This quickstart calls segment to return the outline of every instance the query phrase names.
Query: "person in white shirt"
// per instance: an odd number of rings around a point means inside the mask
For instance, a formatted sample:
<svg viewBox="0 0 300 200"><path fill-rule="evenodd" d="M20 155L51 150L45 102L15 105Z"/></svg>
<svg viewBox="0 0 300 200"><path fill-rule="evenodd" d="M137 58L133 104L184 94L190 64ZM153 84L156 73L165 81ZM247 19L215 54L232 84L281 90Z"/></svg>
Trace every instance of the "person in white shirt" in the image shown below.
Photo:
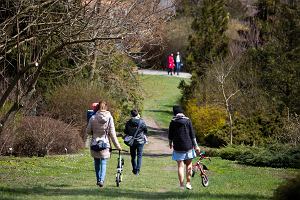
<svg viewBox="0 0 300 200"><path fill-rule="evenodd" d="M176 66L176 70L178 76L181 69L181 63L182 63L180 54L181 53L177 52L176 59L175 58Z"/></svg>

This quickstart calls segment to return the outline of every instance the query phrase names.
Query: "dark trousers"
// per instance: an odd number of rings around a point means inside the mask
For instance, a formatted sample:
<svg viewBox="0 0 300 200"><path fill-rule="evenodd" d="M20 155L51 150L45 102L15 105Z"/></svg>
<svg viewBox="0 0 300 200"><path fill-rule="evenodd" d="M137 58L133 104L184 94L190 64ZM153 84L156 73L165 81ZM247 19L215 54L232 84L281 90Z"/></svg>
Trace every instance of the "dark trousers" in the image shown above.
<svg viewBox="0 0 300 200"><path fill-rule="evenodd" d="M142 161L142 157L144 144L140 144L131 146L130 147L131 160L132 166L132 170L133 168L132 172L135 174L139 173L141 168Z"/></svg>

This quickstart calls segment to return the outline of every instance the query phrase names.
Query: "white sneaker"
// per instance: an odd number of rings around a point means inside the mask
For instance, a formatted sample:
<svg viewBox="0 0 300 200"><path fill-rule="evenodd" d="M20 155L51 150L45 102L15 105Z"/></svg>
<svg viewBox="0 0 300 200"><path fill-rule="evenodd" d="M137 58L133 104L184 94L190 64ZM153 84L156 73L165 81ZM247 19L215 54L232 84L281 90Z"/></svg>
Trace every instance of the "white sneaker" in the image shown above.
<svg viewBox="0 0 300 200"><path fill-rule="evenodd" d="M179 187L180 190L184 190L185 189L184 186L179 186Z"/></svg>
<svg viewBox="0 0 300 200"><path fill-rule="evenodd" d="M191 191L192 187L190 183L188 183L187 182L186 187L189 191L190 189Z"/></svg>

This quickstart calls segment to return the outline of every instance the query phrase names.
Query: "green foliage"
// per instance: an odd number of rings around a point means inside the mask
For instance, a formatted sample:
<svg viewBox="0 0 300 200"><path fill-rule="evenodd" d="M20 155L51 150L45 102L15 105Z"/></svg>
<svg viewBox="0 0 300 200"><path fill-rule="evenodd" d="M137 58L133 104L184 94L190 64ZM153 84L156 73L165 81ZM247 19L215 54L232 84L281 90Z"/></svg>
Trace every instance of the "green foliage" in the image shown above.
<svg viewBox="0 0 300 200"><path fill-rule="evenodd" d="M200 143L204 143L205 137L210 137L205 141L209 142L209 141L213 142L213 139L218 139L217 136L215 138L211 138L211 137L210 133L215 131L221 128L225 125L226 121L226 112L225 110L221 108L216 106L208 105L204 107L200 106L198 106L196 101L195 99L187 102L185 106L186 113L192 121L194 129L195 129L197 138L198 138ZM213 144L209 144L210 147Z"/></svg>
<svg viewBox="0 0 300 200"><path fill-rule="evenodd" d="M135 63L127 56L118 52L116 52L109 57L98 57L97 67L95 70L95 75L91 81L95 84L103 88L118 104L122 111L122 115L128 115L129 111L134 107L141 110L143 105L142 106L143 97L142 93L142 89L140 85L140 79L134 71L136 67Z"/></svg>
<svg viewBox="0 0 300 200"><path fill-rule="evenodd" d="M274 0L270 1L262 0L258 2L258 13L256 18L256 22L259 26L261 30L261 41L263 45L253 50L249 51L249 55L251 64L259 73L260 82L259 83L259 87L263 88L276 104L279 111L282 112L285 107L289 107L290 111L300 113L300 105L298 100L300 96L300 82L299 78L300 74L299 62L300 54L299 48L300 42L299 36L300 30L300 26L299 22L300 18L299 6L292 4L281 3Z"/></svg>
<svg viewBox="0 0 300 200"><path fill-rule="evenodd" d="M300 197L300 173L297 173L299 174L292 178L289 178L275 190L274 195L272 198L272 200L289 200L296 199Z"/></svg>
<svg viewBox="0 0 300 200"><path fill-rule="evenodd" d="M190 37L190 44L188 49L189 55L187 61L191 68L195 70L199 76L205 75L207 65L204 64L210 62L212 58L218 56L222 57L226 55L228 50L227 47L228 42L225 33L227 29L229 16L225 9L225 0L204 0L200 8L196 9L195 8L196 12L192 24L192 28L194 32Z"/></svg>
<svg viewBox="0 0 300 200"><path fill-rule="evenodd" d="M300 146L294 147L287 145L279 144L270 145L265 147L253 147L241 145L239 146L229 146L220 150L219 154L221 158L231 160L235 160L242 164L256 166L281 168L284 167L296 168L300 169Z"/></svg>
<svg viewBox="0 0 300 200"><path fill-rule="evenodd" d="M282 131L282 119L277 115L272 115L256 114L258 115L254 115L246 117L239 117L235 120L235 124L233 132L234 142L236 144L257 145L257 146L262 145L273 142L275 138L275 135Z"/></svg>

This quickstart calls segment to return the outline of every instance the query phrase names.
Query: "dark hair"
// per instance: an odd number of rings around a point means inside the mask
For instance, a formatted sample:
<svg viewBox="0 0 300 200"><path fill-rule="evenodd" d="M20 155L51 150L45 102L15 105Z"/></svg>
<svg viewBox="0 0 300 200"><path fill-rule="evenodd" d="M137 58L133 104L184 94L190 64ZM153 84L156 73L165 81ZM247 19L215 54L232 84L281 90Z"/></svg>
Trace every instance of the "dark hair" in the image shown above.
<svg viewBox="0 0 300 200"><path fill-rule="evenodd" d="M176 105L174 106L173 107L173 112L174 116L178 114L179 113L183 113L183 110L181 106Z"/></svg>
<svg viewBox="0 0 300 200"><path fill-rule="evenodd" d="M132 109L134 110L131 110L131 116L134 117L135 117L139 114L137 110L136 109Z"/></svg>

